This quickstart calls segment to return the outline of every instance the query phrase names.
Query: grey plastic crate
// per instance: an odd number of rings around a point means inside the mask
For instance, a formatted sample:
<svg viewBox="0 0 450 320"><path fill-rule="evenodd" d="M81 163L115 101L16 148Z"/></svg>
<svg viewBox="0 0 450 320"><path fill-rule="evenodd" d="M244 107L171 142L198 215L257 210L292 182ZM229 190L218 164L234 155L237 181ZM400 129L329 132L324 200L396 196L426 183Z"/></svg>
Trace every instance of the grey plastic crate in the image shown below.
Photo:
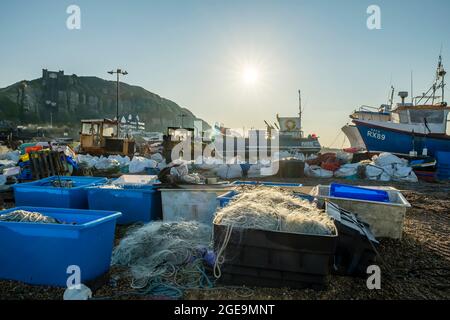
<svg viewBox="0 0 450 320"><path fill-rule="evenodd" d="M384 187L365 186L363 187L381 190L385 190L389 196L389 202L379 202L363 200L342 198L334 197L330 196L330 185L318 185L312 190L310 194L318 199L320 207L323 205L325 200L331 201L340 207L356 214L360 219L369 224L375 237L380 238L402 239L402 234L404 219L407 209L411 207L410 203L407 201L400 191L392 187Z"/></svg>

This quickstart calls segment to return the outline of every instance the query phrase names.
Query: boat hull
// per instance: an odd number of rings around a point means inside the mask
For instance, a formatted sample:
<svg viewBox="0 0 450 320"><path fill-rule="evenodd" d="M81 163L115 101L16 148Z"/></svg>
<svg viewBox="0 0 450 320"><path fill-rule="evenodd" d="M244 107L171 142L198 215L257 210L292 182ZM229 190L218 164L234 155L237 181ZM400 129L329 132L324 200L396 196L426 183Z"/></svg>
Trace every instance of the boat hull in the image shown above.
<svg viewBox="0 0 450 320"><path fill-rule="evenodd" d="M409 155L411 150L417 151L418 154L422 154L423 149L426 148L428 155L434 156L437 151L450 151L450 136L435 134L422 134L398 130L355 120L352 122L354 122L365 144L367 151L372 152L388 152L396 154Z"/></svg>
<svg viewBox="0 0 450 320"><path fill-rule="evenodd" d="M366 147L357 127L353 125L347 125L341 128L344 133L349 141L351 148L360 149L366 149Z"/></svg>

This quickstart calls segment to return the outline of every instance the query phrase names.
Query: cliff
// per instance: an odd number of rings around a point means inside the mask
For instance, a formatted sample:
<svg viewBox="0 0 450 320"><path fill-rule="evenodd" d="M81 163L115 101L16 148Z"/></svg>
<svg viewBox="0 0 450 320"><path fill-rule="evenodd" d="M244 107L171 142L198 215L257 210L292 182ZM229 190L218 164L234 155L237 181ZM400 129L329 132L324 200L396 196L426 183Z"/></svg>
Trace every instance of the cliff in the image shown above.
<svg viewBox="0 0 450 320"><path fill-rule="evenodd" d="M74 126L79 127L81 119L104 118L114 118L116 114L116 82L94 77L71 75L64 75L64 71L54 72L44 70L41 78L29 81L24 80L0 90L0 119L10 120L18 124L48 124L52 121L54 125ZM147 131L165 131L168 126L179 126L181 122L181 114L184 114L183 121L183 127L193 127L193 123L196 118L188 109L181 107L174 102L139 87L120 82L120 116L138 115L141 122L145 122ZM205 122L203 127L209 127Z"/></svg>

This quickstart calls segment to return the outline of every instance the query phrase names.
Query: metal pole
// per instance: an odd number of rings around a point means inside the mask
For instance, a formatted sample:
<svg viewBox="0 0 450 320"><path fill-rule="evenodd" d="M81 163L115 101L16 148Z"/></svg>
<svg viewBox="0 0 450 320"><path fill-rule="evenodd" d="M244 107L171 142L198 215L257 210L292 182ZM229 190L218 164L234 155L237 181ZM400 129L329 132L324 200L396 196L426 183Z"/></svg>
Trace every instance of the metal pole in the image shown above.
<svg viewBox="0 0 450 320"><path fill-rule="evenodd" d="M116 104L116 108L117 126L117 137L119 137L119 69L117 69L117 93Z"/></svg>
<svg viewBox="0 0 450 320"><path fill-rule="evenodd" d="M300 125L299 130L300 137L303 137L302 128L302 105L301 94L301 90L298 90L299 98L299 127Z"/></svg>
<svg viewBox="0 0 450 320"><path fill-rule="evenodd" d="M119 113L120 93L120 75L126 75L129 73L128 72L121 69L116 69L116 71L112 70L107 72L112 75L115 74L116 74L117 78L116 79L116 95L117 93L116 100L116 110L117 130L117 137L119 137L120 124Z"/></svg>

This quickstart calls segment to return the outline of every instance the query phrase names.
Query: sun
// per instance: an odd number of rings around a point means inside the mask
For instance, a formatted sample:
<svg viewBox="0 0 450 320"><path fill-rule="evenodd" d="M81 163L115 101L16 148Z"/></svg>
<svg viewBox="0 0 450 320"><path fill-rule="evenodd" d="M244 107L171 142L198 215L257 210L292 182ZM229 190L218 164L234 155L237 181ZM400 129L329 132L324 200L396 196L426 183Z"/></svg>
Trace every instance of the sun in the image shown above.
<svg viewBox="0 0 450 320"><path fill-rule="evenodd" d="M245 85L253 85L257 84L260 76L259 71L258 69L253 66L249 65L248 65L244 67L242 71L242 79Z"/></svg>

